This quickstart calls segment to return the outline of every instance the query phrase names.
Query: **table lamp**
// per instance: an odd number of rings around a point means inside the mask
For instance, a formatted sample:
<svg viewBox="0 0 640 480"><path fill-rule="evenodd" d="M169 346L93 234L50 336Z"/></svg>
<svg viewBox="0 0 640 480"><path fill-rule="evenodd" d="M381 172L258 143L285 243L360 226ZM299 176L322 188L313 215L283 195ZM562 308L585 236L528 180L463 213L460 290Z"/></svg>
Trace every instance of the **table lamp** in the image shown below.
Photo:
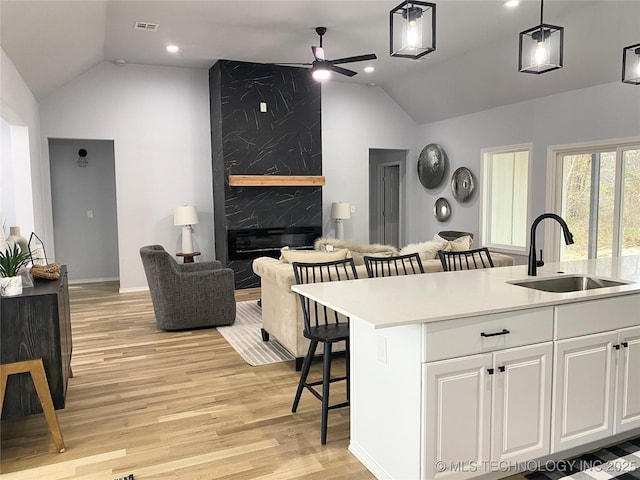
<svg viewBox="0 0 640 480"><path fill-rule="evenodd" d="M336 238L342 240L344 236L344 229L343 220L350 219L351 217L350 205L345 202L333 202L331 208L331 217L336 223Z"/></svg>
<svg viewBox="0 0 640 480"><path fill-rule="evenodd" d="M197 212L194 206L183 205L174 209L174 226L182 226L182 253L194 253L192 235L192 225L198 224L198 219Z"/></svg>

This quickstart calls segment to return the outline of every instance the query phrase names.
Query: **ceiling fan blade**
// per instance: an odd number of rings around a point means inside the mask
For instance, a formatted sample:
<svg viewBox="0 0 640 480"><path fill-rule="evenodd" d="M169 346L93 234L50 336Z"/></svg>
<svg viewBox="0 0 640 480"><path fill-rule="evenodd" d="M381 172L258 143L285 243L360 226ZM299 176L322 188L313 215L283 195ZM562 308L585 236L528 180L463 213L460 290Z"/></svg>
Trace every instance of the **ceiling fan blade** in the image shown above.
<svg viewBox="0 0 640 480"><path fill-rule="evenodd" d="M351 77L356 76L357 72L347 69L333 65L330 65L330 69L335 72L346 76Z"/></svg>
<svg viewBox="0 0 640 480"><path fill-rule="evenodd" d="M325 60L325 57L323 48L321 47L312 46L311 48L315 59L318 60Z"/></svg>
<svg viewBox="0 0 640 480"><path fill-rule="evenodd" d="M291 66L310 66L313 64L311 63L293 63L279 62L274 64L274 65Z"/></svg>
<svg viewBox="0 0 640 480"><path fill-rule="evenodd" d="M351 57L347 57L328 61L332 64L350 63L377 59L377 56L374 54L367 54L363 55L355 56Z"/></svg>

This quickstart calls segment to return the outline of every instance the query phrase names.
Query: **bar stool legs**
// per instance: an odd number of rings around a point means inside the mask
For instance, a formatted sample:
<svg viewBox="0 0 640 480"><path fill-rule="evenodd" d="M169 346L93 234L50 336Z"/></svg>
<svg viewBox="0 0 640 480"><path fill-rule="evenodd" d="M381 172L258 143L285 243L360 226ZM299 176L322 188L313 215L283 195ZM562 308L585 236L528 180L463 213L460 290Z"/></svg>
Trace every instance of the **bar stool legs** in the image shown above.
<svg viewBox="0 0 640 480"><path fill-rule="evenodd" d="M2 411L5 395L8 376L13 374L26 373L30 373L37 393L40 400L45 417L55 443L58 452L65 452L65 446L52 400L46 375L43 364L42 359L36 359L4 364L0 365L0 412Z"/></svg>

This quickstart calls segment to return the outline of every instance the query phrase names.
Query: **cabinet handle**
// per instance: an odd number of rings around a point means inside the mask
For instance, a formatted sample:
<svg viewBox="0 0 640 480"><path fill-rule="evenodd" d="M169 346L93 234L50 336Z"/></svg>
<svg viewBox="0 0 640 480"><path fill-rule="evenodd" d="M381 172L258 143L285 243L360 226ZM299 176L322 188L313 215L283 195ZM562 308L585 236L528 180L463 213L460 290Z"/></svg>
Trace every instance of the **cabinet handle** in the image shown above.
<svg viewBox="0 0 640 480"><path fill-rule="evenodd" d="M621 342L621 345L626 348L628 347L628 342Z"/></svg>
<svg viewBox="0 0 640 480"><path fill-rule="evenodd" d="M489 375L493 375L494 373L494 369L492 368L488 368L487 371Z"/></svg>
<svg viewBox="0 0 640 480"><path fill-rule="evenodd" d="M491 337L501 335L509 334L510 332L509 330L505 329L504 329L500 332L490 333L488 334L484 332L481 332L481 337Z"/></svg>
<svg viewBox="0 0 640 480"><path fill-rule="evenodd" d="M499 369L500 372L505 372L506 369L505 366L500 366Z"/></svg>
<svg viewBox="0 0 640 480"><path fill-rule="evenodd" d="M613 347L615 350L619 350L620 349L620 345L618 344L614 344Z"/></svg>

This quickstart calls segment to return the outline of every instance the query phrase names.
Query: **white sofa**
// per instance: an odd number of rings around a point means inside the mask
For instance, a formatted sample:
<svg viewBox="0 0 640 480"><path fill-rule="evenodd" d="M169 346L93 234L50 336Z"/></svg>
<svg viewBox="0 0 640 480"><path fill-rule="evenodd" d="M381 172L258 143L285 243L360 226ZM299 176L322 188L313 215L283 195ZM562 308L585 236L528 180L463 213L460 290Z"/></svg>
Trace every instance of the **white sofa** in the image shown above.
<svg viewBox="0 0 640 480"><path fill-rule="evenodd" d="M289 262L269 257L259 257L254 260L252 265L253 271L261 278L261 298L263 329L263 337L266 341L271 335L296 358L296 370L300 369L303 359L307 352L309 343L303 334L303 320L300 302L297 295L291 290L291 286L295 284L295 278L292 266ZM321 238L316 241L316 254L328 244L332 245L336 248L350 247L351 256L356 264L356 270L359 278L367 278L366 266L362 262L362 255L391 255L399 252L395 247L384 245L366 245L344 242L334 239ZM514 257L491 252L492 257L495 267L510 266L514 264ZM422 260L425 273L442 272L442 266L439 258ZM316 255L312 261L320 261Z"/></svg>

